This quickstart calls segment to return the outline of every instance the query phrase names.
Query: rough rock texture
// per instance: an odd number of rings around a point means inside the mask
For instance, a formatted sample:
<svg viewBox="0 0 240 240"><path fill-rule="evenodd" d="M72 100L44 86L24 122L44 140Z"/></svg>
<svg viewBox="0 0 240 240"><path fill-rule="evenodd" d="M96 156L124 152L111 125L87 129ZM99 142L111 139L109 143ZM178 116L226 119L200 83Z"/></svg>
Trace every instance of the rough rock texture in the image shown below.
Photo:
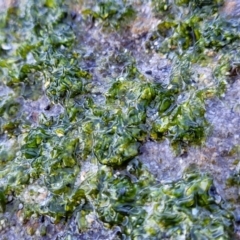
<svg viewBox="0 0 240 240"><path fill-rule="evenodd" d="M225 1L224 5L221 10L223 12L221 12L222 14L228 16L226 17L231 17L236 18L240 16L240 1L238 0L229 0Z"/></svg>

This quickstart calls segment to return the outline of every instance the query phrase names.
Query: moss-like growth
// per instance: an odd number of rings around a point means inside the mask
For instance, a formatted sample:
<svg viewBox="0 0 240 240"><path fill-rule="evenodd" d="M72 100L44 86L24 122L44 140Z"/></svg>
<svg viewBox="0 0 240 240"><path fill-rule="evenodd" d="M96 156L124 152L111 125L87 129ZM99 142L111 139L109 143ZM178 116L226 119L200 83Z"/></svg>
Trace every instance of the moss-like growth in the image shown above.
<svg viewBox="0 0 240 240"><path fill-rule="evenodd" d="M127 1L121 0L115 1L107 0L104 0L100 1L92 1L94 2L94 6L92 8L86 9L82 12L83 14L84 15L93 17L92 21L100 21L103 25L105 27L112 27L116 29L118 29L128 23L128 21L134 18L135 16L135 11L133 7Z"/></svg>
<svg viewBox="0 0 240 240"><path fill-rule="evenodd" d="M216 203L217 195L212 194L213 184L212 179L207 175L201 174L194 170L190 170L186 171L182 179L176 182L163 185L156 183L145 169L138 165L136 160L129 164L127 173L116 176L110 170L105 168L98 172L99 185L97 197L92 203L96 209L99 217L111 226L117 225L121 227L122 235L127 239L141 238L158 239L170 237L173 238L212 238L228 238L231 234L233 216L225 206L221 203Z"/></svg>
<svg viewBox="0 0 240 240"><path fill-rule="evenodd" d="M0 36L1 45L0 76L4 83L14 91L14 96L6 95L0 104L1 135L8 140L13 140L13 155L6 153L5 149L1 148L0 157L1 197L14 192L18 198L27 187L33 183L44 186L48 194L43 204L24 203L25 218L30 218L32 213L52 216L56 222L77 212L79 230L85 230L90 226L86 219L89 215L94 214L109 226L119 225L127 238L159 239L164 237L227 238L232 227L231 222L232 217L228 210L221 206L209 192L212 184L212 179L205 174L193 173L186 173L183 178L177 182L163 185L157 183L151 174L144 169L135 158L139 153L140 146L149 138L159 141L167 137L178 152L189 145L201 143L205 137L208 124L204 116L205 110L204 102L210 91L214 97L222 85L202 90L191 85L193 57L187 52L194 44L210 37L211 31L204 33L197 29L203 21L203 16L193 16L184 18L180 23L173 18L163 22L158 27L157 34L168 38L166 53L173 50L177 55L174 69L168 86L150 81L140 73L130 55L124 53L115 61L125 66L121 76L108 80L105 91L97 94L93 91L94 85L91 74L84 69L84 46L77 49L76 36L66 15L68 10L61 0L49 1L43 0L36 3L29 1L23 7L17 6L6 13L2 18ZM133 15L133 9L124 1L100 1L98 9L84 12L101 20L104 24L118 27L120 22L124 21ZM54 117L39 113L39 120L34 126L25 116L21 117L21 107L20 96L26 100L35 100L44 92L53 104L61 104L63 111ZM234 33L226 31L224 37L217 43L217 51L235 39ZM222 64L214 70L216 78L221 78L228 69L228 58L222 60ZM97 168L86 174L82 169L87 160ZM169 11L171 2L166 1L158 8L162 11ZM227 24L217 25L212 38L219 39L219 29ZM203 47L214 47L211 38ZM201 2L193 9L204 8L205 2ZM37 95L31 92L36 89ZM199 47L196 52L203 50Z"/></svg>

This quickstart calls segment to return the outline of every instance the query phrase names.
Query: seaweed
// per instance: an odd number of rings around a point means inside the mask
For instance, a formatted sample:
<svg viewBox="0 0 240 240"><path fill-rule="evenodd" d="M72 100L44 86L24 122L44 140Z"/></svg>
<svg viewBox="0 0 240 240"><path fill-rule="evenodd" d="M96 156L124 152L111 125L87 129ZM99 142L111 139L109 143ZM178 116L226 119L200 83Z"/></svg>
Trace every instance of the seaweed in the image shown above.
<svg viewBox="0 0 240 240"><path fill-rule="evenodd" d="M136 14L134 8L128 2L123 0L113 1L106 0L102 0L100 1L96 1L96 2L92 8L83 9L82 14L86 16L90 16L92 19L92 21L100 21L100 22L104 27L108 27L112 28L119 29L125 25L130 20L134 18Z"/></svg>
<svg viewBox="0 0 240 240"><path fill-rule="evenodd" d="M84 231L92 226L86 219L93 213L110 228L116 225L121 226L122 236L131 239L140 237L154 239L171 237L200 238L228 238L233 227L231 211L225 208L209 193L213 180L206 174L186 172L181 180L167 184L160 184L154 178L137 160L142 144L151 139L158 141L168 137L177 154L192 144L199 144L203 142L209 125L205 117L205 101L211 92L214 97L220 91L224 91L224 75L229 69L228 58L222 60L222 64L215 68L216 86L202 90L192 85L192 57L188 50L204 38L204 47L212 48L215 43L211 40L206 42L212 32L206 28L206 35L196 29L203 20L202 16L190 16L179 23L172 18L158 25L157 34L168 38L166 52L176 51L175 67L171 75L170 82L167 86L149 80L139 72L132 56L123 53L115 60L124 66L124 71L116 77L104 81L108 81L105 91L97 94L93 91L94 87L93 76L84 67L86 53L82 44L77 42L77 35L70 20L66 16L68 9L64 2L55 0L47 1L43 0L36 3L29 1L22 7L16 5L1 17L0 56L0 77L4 86L8 86L14 94L4 96L0 104L1 127L0 134L7 141L12 141L12 145L0 147L0 175L1 179L0 206L4 210L6 195L13 193L20 199L27 186L34 184L47 190L47 195L45 203L24 203L24 216L27 220L32 214L52 216L53 221L58 222L75 214L80 230ZM85 10L84 14L100 20L106 26L121 28L121 24L134 15L132 7L126 1L100 1L94 10ZM51 105L61 105L64 111L53 117L42 111L36 124L32 124L22 112L21 101L33 101L46 94ZM219 50L237 39L233 31L226 31L223 38L218 41L215 49ZM219 28L230 27L223 22L215 25L216 29L212 39L219 39ZM202 11L206 2L194 2L193 11ZM170 2L165 1L158 7L162 11L171 11ZM90 172L83 172L86 162L94 166ZM12 146L11 154L5 151ZM179 5L189 2L177 1ZM201 52L201 47L197 48L196 52Z"/></svg>

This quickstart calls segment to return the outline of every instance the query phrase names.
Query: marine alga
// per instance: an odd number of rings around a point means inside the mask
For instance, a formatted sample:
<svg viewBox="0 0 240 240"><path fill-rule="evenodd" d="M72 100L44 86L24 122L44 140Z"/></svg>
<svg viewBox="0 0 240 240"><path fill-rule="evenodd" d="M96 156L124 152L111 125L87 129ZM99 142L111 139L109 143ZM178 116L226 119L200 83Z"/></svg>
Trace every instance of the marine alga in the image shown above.
<svg viewBox="0 0 240 240"><path fill-rule="evenodd" d="M11 156L1 151L0 177L1 176L0 204L3 211L5 206L4 197L12 193L21 198L26 187L34 183L47 189L48 194L44 202L40 204L26 203L24 207L25 219L34 214L51 216L55 222L75 215L81 232L92 226L85 220L92 214L105 223L107 227L120 226L123 237L131 239L135 238L156 239L169 237L174 238L213 238L226 239L233 227L231 221L233 217L226 206L217 200L212 192L213 181L208 175L195 172L187 172L180 181L160 185L154 178L137 160L141 145L149 139L157 141L168 138L179 154L191 144L199 144L204 140L208 124L205 118L205 99L210 95L215 96L221 84L203 90L191 85L192 74L191 69L193 58L188 50L203 39L205 48L216 46L217 51L236 38L234 31L225 31L222 39L215 45L214 40L219 38L219 29L223 26L227 26L225 22L217 24L213 36L210 30L203 33L194 29L202 25L203 17L193 15L184 17L180 24L172 17L158 26L157 36L166 37L167 47L164 52L176 52L175 65L168 85L153 82L141 74L129 53L122 54L120 59L129 59L121 75L109 80L105 90L96 94L92 74L84 66L86 51L82 43L78 43L77 34L72 26L73 22L68 16L69 10L63 1L41 1L34 3L28 0L24 7L18 5L10 9L1 18L0 44L1 48L0 75L3 84L13 90L14 96L5 96L0 105L1 127L1 136L7 140L14 139L14 146L18 146ZM86 14L99 19L108 27L112 25L121 27L119 23L134 12L128 1L101 1L97 9L84 11ZM46 111L53 105L61 104L63 111L51 118L41 111L36 122L32 123L24 114L20 117L21 109L20 98L23 102L36 100L40 94L45 94L52 103L46 107ZM225 83L221 78L229 68L220 67L215 70L215 77ZM83 172L83 165L89 161L94 167L91 172ZM170 11L167 0L159 9L163 11ZM195 3L192 14L200 7L204 7L204 2ZM195 53L202 52L202 47L196 45ZM79 23L75 23L79 28L84 27ZM176 4L188 4L184 1ZM226 67L227 60L222 64Z"/></svg>

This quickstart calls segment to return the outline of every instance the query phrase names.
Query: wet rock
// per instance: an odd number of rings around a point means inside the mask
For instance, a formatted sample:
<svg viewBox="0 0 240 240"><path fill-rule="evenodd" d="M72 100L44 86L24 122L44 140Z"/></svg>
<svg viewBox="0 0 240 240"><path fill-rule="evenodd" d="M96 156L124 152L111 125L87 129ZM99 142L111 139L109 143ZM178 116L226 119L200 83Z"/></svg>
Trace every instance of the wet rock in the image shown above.
<svg viewBox="0 0 240 240"><path fill-rule="evenodd" d="M21 202L18 207L19 210L23 209L24 206Z"/></svg>
<svg viewBox="0 0 240 240"><path fill-rule="evenodd" d="M236 18L240 16L240 1L238 0L226 0L224 3L224 5L221 10L221 13L226 16L232 18Z"/></svg>

